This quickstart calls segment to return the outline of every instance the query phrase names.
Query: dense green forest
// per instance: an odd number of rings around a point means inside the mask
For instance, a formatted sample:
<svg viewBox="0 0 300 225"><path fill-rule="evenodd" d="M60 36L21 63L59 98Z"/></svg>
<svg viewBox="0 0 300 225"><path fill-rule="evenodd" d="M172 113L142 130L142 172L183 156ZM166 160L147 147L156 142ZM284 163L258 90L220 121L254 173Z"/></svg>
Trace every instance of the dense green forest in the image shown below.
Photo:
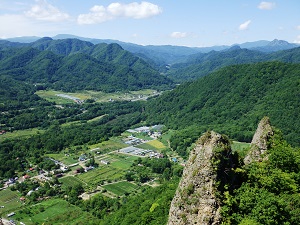
<svg viewBox="0 0 300 225"><path fill-rule="evenodd" d="M295 225L300 223L300 200L299 191L300 181L299 177L300 173L300 149L291 147L282 137L280 131L276 130L274 135L268 143L269 148L264 156L266 160L259 162L252 162L251 164L242 166L235 170L237 175L242 182L241 186L232 191L225 191L221 196L223 204L222 208L223 224L254 224L278 224Z"/></svg>
<svg viewBox="0 0 300 225"><path fill-rule="evenodd" d="M299 81L300 65L275 62L230 66L222 69L199 80L181 85L174 90L152 100L146 107L147 120L150 124L160 122L173 129L178 130L171 141L171 146L182 155L186 156L186 147L192 144L201 133L209 129L228 134L230 138L248 142L250 141L256 128L256 125L263 116L269 116L273 124L277 127L282 130L285 138L293 145L299 145L299 112L300 104Z"/></svg>
<svg viewBox="0 0 300 225"><path fill-rule="evenodd" d="M44 88L51 88L57 90L69 91L73 92L79 90L92 90L110 92L129 90L138 90L148 88L154 88L158 90L169 89L175 86L169 78L161 75L147 63L138 57L124 50L118 44L105 44L93 45L77 40L69 40L57 41L53 45L49 44L55 41L44 38L36 42L32 47L28 46L24 47L6 48L0 51L0 74L10 76L15 79L33 84L37 84ZM78 42L83 44L79 46Z"/></svg>

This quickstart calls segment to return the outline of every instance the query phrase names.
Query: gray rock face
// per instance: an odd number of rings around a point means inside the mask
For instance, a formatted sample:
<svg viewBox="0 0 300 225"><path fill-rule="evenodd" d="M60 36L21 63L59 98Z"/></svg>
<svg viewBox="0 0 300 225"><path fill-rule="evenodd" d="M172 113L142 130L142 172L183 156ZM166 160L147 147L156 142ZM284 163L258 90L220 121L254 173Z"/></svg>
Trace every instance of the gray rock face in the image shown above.
<svg viewBox="0 0 300 225"><path fill-rule="evenodd" d="M212 163L215 148L224 148L224 146L229 146L227 139L223 138L221 135L214 132L207 132L198 140L197 145L191 152L175 195L172 201L169 213L168 225L181 225L185 224L204 225L208 224L213 225L221 224L220 205L215 195L217 172L216 168Z"/></svg>
<svg viewBox="0 0 300 225"><path fill-rule="evenodd" d="M247 165L254 161L262 161L267 158L265 153L266 153L268 146L268 141L274 134L273 128L271 127L270 122L268 117L264 117L260 122L251 142L251 147L248 154L246 156L244 160L245 165Z"/></svg>

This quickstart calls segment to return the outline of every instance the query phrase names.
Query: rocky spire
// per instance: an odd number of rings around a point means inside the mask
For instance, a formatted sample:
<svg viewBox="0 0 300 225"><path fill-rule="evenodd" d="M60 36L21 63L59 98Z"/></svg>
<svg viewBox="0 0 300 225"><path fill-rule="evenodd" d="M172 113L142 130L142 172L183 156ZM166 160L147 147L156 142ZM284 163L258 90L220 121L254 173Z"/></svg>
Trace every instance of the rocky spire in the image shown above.
<svg viewBox="0 0 300 225"><path fill-rule="evenodd" d="M254 135L251 143L251 147L249 151L244 160L245 165L247 165L254 161L262 161L266 158L265 155L266 151L268 147L268 142L271 136L275 135L274 134L273 128L271 127L270 122L268 117L264 117L260 122Z"/></svg>
<svg viewBox="0 0 300 225"><path fill-rule="evenodd" d="M220 208L220 204L217 199L215 194L216 190L216 184L219 171L214 160L216 155L221 153L227 156L231 154L229 141L221 135L214 132L207 132L199 139L195 148L191 152L175 195L172 201L169 213L168 225L173 225L194 224L203 225L205 224L216 225L221 223ZM217 153L214 149L218 149Z"/></svg>

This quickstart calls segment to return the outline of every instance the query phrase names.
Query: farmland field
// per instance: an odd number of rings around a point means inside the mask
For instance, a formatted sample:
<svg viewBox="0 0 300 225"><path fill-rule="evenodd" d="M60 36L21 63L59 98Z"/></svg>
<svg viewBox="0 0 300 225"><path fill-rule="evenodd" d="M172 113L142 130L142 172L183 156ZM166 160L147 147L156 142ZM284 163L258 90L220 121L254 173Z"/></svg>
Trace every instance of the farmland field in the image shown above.
<svg viewBox="0 0 300 225"><path fill-rule="evenodd" d="M26 207L26 208L19 211L16 211L16 215L11 218L22 222L28 225L40 224L49 225L62 224L61 220L65 224L90 224L85 221L91 220L96 221L97 219L90 214L86 212L84 212L78 207L70 204L66 201L61 199L53 199L45 201L30 207Z"/></svg>
<svg viewBox="0 0 300 225"><path fill-rule="evenodd" d="M116 168L118 169L125 170L129 169L134 161L135 160L140 157L135 156L131 156L120 154L118 154L114 153L116 154L111 154L105 159L111 161L111 166Z"/></svg>
<svg viewBox="0 0 300 225"><path fill-rule="evenodd" d="M117 183L109 184L102 187L106 189L106 190L111 192L119 196L124 195L126 193L130 193L137 189L138 187L138 186L132 183L130 183L126 181L122 181Z"/></svg>
<svg viewBox="0 0 300 225"><path fill-rule="evenodd" d="M0 193L0 206L4 206L4 208L0 208L0 217L3 212L4 214L12 212L9 210L13 210L21 206L21 204L19 200L19 197L16 192L13 192L9 189L5 189L7 190L1 190Z"/></svg>
<svg viewBox="0 0 300 225"><path fill-rule="evenodd" d="M61 183L62 181L63 185L68 186L76 186L74 185L79 184L84 185L84 183L79 179L75 177L71 176L66 176L68 177L64 177L59 179Z"/></svg>
<svg viewBox="0 0 300 225"><path fill-rule="evenodd" d="M145 149L156 150L162 150L166 148L166 146L161 142L157 140L154 140L150 141L146 143L136 146L136 147Z"/></svg>
<svg viewBox="0 0 300 225"><path fill-rule="evenodd" d="M43 98L49 101L54 102L57 104L61 104L74 103L74 101L70 99L57 96L57 94L63 94L78 98L79 99L83 100L90 99L94 99L98 102L107 102L113 100L123 101L134 100L139 100L141 96L145 97L149 97L154 95L157 94L156 91L150 89L146 89L144 90L135 91L125 92L127 93L122 92L108 93L92 91L84 91L73 93L69 93L58 91L51 90L47 90L37 91L36 94L42 98Z"/></svg>
<svg viewBox="0 0 300 225"><path fill-rule="evenodd" d="M96 168L86 173L80 174L77 177L82 181L86 183L96 185L100 183L101 181L109 179L115 179L119 178L123 176L123 172L117 169L110 166L102 166L102 165L98 168Z"/></svg>

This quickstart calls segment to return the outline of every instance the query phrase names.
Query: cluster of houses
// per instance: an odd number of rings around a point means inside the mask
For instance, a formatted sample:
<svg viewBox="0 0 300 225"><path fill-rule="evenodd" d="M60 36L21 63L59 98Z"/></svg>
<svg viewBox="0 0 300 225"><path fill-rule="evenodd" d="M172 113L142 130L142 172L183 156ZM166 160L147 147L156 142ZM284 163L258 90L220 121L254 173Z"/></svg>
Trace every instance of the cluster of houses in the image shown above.
<svg viewBox="0 0 300 225"><path fill-rule="evenodd" d="M119 152L128 154L132 155L145 156L149 156L151 158L163 158L164 156L165 155L156 152L152 150L147 149L143 149L132 146L130 146L119 150Z"/></svg>
<svg viewBox="0 0 300 225"><path fill-rule="evenodd" d="M147 127L149 126L144 126L132 129L128 129L127 131L131 133L142 133L150 135L148 136L153 136L157 138L161 136L161 130L163 129L163 125L153 125L155 126Z"/></svg>
<svg viewBox="0 0 300 225"><path fill-rule="evenodd" d="M126 144L131 145L136 145L140 144L144 142L145 141L141 139L133 136L131 135L129 136L128 137L125 142Z"/></svg>
<svg viewBox="0 0 300 225"><path fill-rule="evenodd" d="M55 164L60 166L60 170L63 172L65 172L69 170L68 166L61 162L57 160L51 158L47 158L50 160L54 162Z"/></svg>

